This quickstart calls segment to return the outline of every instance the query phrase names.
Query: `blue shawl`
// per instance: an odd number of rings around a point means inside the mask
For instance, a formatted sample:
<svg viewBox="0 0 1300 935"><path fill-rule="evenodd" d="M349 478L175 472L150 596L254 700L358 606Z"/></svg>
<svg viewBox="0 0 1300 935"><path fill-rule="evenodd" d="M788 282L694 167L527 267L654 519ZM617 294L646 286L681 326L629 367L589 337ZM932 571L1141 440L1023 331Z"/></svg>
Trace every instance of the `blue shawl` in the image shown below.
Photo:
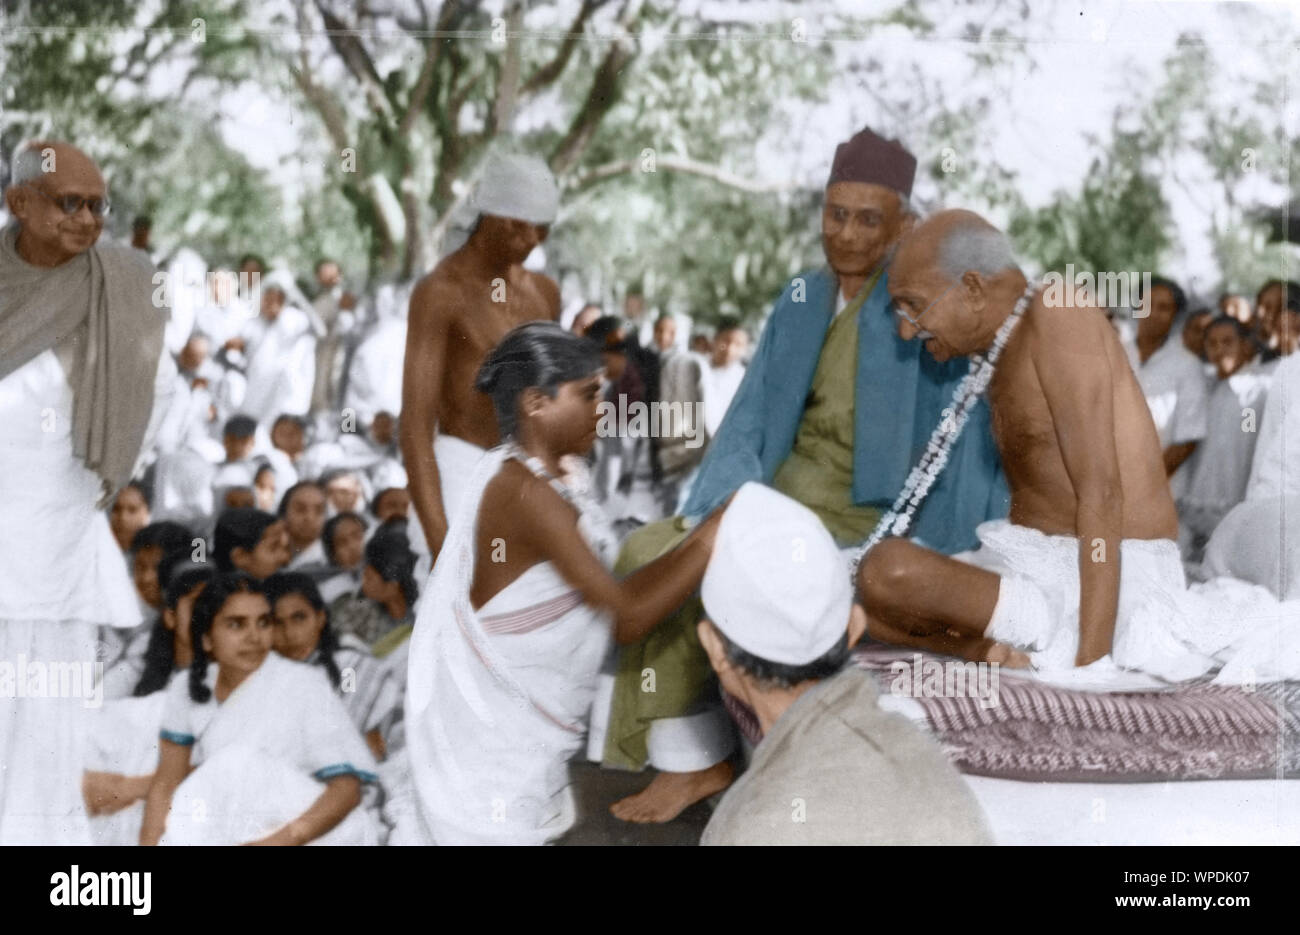
<svg viewBox="0 0 1300 935"><path fill-rule="evenodd" d="M769 482L791 451L836 303L837 278L829 269L804 273L789 282L772 312L740 388L702 462L683 512L694 519L707 514L747 481ZM966 358L937 363L918 341L904 341L898 336L884 275L859 309L859 353L855 407L853 502L890 507L970 365ZM992 435L987 400L980 400L972 412L945 469L915 517L911 536L947 555L977 546L975 527L986 520L1006 517L1010 499Z"/></svg>

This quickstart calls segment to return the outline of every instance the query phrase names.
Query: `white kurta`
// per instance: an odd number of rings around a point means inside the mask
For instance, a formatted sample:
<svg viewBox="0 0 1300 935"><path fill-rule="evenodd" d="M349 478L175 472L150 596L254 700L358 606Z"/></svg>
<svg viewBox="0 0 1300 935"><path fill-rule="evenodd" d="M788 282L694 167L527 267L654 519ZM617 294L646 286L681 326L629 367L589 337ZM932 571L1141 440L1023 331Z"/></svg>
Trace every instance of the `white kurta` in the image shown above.
<svg viewBox="0 0 1300 935"><path fill-rule="evenodd" d="M1293 354L1278 362L1272 372L1273 379L1263 416L1247 491L1247 500L1266 499L1300 494L1300 354Z"/></svg>
<svg viewBox="0 0 1300 935"><path fill-rule="evenodd" d="M402 362L404 358L407 327L405 320L388 319L380 322L372 332L363 339L352 358L344 401L345 406L354 409L362 423L368 424L377 412L385 411L397 416L401 411L402 379Z"/></svg>
<svg viewBox="0 0 1300 935"><path fill-rule="evenodd" d="M1143 364L1135 371L1152 415L1162 447L1200 441L1206 436L1206 414L1209 386L1203 370L1203 362L1184 347L1177 335L1171 333L1165 343ZM1174 498L1182 495L1189 477L1188 465L1185 461L1170 479Z"/></svg>
<svg viewBox="0 0 1300 935"><path fill-rule="evenodd" d="M307 315L298 309L286 305L272 324L260 316L249 321L244 328L248 363L246 371L247 389L241 410L269 428L280 414L306 415L310 409L315 370L315 340Z"/></svg>
<svg viewBox="0 0 1300 935"><path fill-rule="evenodd" d="M716 368L706 363L701 369L701 385L704 407L704 421L709 438L715 437L722 423L723 419L743 380L746 370L742 363L738 362L725 367Z"/></svg>
<svg viewBox="0 0 1300 935"><path fill-rule="evenodd" d="M0 382L0 520L0 843L73 843L90 839L79 788L85 723L95 699L93 687L50 677L71 663L95 671L97 625L134 626L141 621L136 595L103 511L95 509L101 480L72 455L71 421L73 393L57 354L46 350ZM42 673L44 688L34 692L32 681Z"/></svg>
<svg viewBox="0 0 1300 935"><path fill-rule="evenodd" d="M1252 365L1241 371L1217 383L1210 395L1207 410L1207 435L1189 460L1189 484L1178 502L1181 524L1187 534L1208 536L1227 512L1244 499L1258 436L1257 425L1263 412L1270 376Z"/></svg>

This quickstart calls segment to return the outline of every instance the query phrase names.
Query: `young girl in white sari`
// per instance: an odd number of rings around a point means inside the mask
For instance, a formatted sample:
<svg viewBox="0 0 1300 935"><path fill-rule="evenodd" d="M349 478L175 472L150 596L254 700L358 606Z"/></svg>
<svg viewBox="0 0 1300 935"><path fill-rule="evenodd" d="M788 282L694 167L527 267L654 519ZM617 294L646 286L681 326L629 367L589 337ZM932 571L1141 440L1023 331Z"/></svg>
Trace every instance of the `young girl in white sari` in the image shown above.
<svg viewBox="0 0 1300 935"><path fill-rule="evenodd" d="M272 651L273 629L271 611L260 584L244 573L226 573L209 582L195 604L191 626L194 661L188 676L171 681L163 714L158 767L148 793L140 844L368 844L376 842L377 832L361 803L363 784L375 782L375 762L343 706L317 668L289 660Z"/></svg>
<svg viewBox="0 0 1300 935"><path fill-rule="evenodd" d="M266 581L267 596L272 609L273 625L273 649L285 658L317 665L338 693L354 723L364 736L367 744L377 760L384 759L388 731L398 719L405 676L404 670L400 680L353 634L337 636L331 625L327 607L311 576L302 572L278 572Z"/></svg>
<svg viewBox="0 0 1300 935"><path fill-rule="evenodd" d="M485 843L541 844L556 839L573 824L574 814L567 761L582 747L599 668L613 641L632 643L646 634L699 587L720 513L707 520L676 550L619 582L608 571L615 543L601 513L584 488L580 457L592 448L600 419L602 361L598 347L550 323L531 323L511 331L485 361L475 385L492 396L504 444L486 454L474 470L459 506L448 504L454 518L419 609L410 648L406 710L408 748L422 832L438 844Z"/></svg>
<svg viewBox="0 0 1300 935"><path fill-rule="evenodd" d="M159 758L158 735L166 698L165 687L192 663L192 654L189 647L191 614L195 599L215 573L210 565L181 562L159 567L165 581L162 617L158 630L151 636L143 673L132 697L107 701L97 714L86 752L82 789L94 842L103 845L132 845L138 840L146 796Z"/></svg>

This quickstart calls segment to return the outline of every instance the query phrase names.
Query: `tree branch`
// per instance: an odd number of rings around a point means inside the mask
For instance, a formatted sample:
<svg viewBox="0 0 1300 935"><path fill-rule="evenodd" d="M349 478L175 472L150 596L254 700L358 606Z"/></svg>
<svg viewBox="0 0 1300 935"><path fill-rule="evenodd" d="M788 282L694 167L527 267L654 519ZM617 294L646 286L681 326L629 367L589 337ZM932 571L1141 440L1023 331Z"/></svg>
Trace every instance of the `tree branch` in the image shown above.
<svg viewBox="0 0 1300 935"><path fill-rule="evenodd" d="M557 176L565 175L580 159L583 152L589 144L600 122L616 102L621 71L635 57L635 49L631 38L627 33L640 11L643 0L628 0L616 23L625 34L616 38L594 76L587 96L565 135L553 151L548 163Z"/></svg>
<svg viewBox="0 0 1300 935"><path fill-rule="evenodd" d="M554 57L535 71L524 84L521 91L521 97L532 95L555 82L564 71L577 45L587 21L596 10L605 4L609 0L583 0L580 10L567 31L561 44Z"/></svg>
<svg viewBox="0 0 1300 935"><path fill-rule="evenodd" d="M391 125L393 117L394 106L368 52L356 34L356 30L350 27L325 6L323 0L316 0L316 7L324 22L330 44L341 57L349 71L360 82L371 109Z"/></svg>
<svg viewBox="0 0 1300 935"><path fill-rule="evenodd" d="M790 191L798 187L792 182L762 183L744 178L718 166L697 161L686 157L670 155L660 156L655 156L655 168L706 178L719 184L749 193L762 194ZM614 161L594 168L572 180L566 187L576 190L581 190L618 176L638 171L641 167L641 158Z"/></svg>
<svg viewBox="0 0 1300 935"><path fill-rule="evenodd" d="M434 82L440 51L444 42L450 41L435 35L429 39L424 60L406 108L399 125L399 132L404 135L409 132L420 112L424 108ZM439 12L434 31L440 34L449 31L454 21L462 11L459 0L445 0ZM427 11L422 4L421 8L427 24Z"/></svg>
<svg viewBox="0 0 1300 935"><path fill-rule="evenodd" d="M507 43L498 77L491 122L493 134L506 132L512 120L518 96L521 67L521 55L519 34L522 30L524 10L520 0L512 0L507 10Z"/></svg>
<svg viewBox="0 0 1300 935"><path fill-rule="evenodd" d="M299 44L299 67L289 66L290 73L303 94L318 112L333 143L338 151L348 148L349 138L344 114L336 98L315 80L305 40L307 23L304 4L300 2L295 5L300 33L304 38Z"/></svg>

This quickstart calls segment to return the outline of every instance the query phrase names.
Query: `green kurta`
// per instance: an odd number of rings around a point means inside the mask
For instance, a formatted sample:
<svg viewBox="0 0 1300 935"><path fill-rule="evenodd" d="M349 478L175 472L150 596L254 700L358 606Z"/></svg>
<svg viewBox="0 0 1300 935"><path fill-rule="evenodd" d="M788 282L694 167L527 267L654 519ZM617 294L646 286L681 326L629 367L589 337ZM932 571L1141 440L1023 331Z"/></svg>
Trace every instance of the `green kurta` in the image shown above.
<svg viewBox="0 0 1300 935"><path fill-rule="evenodd" d="M794 449L778 471L773 486L814 510L840 546L856 545L868 538L880 514L877 509L853 505L851 498L859 308L875 287L878 272L838 316L827 332L812 385L810 400L800 424ZM623 648L620 654L604 754L605 766L640 770L647 761L647 736L652 720L688 715L716 693L714 674L695 631L704 609L695 595L640 642ZM625 539L614 572L622 577L677 547L689 532L676 516L638 529Z"/></svg>
<svg viewBox="0 0 1300 935"><path fill-rule="evenodd" d="M875 276L831 324L824 343L793 449L774 477L772 486L809 508L818 516L841 548L857 545L869 537L882 513L876 508L852 503L855 392L858 357L858 309L874 287Z"/></svg>

